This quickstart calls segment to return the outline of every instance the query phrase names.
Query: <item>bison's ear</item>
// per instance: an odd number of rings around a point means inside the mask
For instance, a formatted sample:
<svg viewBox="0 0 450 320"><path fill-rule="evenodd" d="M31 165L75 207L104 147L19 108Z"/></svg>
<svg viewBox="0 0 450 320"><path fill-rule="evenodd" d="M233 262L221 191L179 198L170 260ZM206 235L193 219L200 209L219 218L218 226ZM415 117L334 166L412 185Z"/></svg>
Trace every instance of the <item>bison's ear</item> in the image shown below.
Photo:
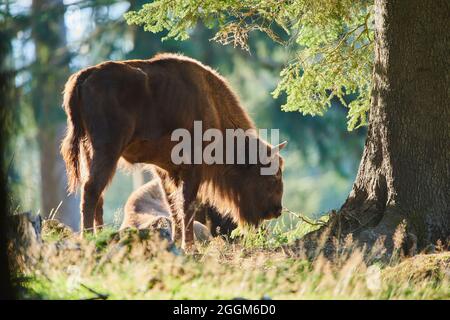
<svg viewBox="0 0 450 320"><path fill-rule="evenodd" d="M287 144L287 141L285 141L273 147L272 148L272 155L279 153Z"/></svg>

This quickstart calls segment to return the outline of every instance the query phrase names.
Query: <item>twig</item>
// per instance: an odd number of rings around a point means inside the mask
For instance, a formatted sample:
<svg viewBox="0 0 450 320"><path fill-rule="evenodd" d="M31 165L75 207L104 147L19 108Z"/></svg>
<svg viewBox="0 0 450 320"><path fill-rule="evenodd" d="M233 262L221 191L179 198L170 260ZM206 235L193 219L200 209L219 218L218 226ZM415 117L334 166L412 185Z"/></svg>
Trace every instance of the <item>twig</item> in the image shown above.
<svg viewBox="0 0 450 320"><path fill-rule="evenodd" d="M327 223L319 220L317 220L314 222L311 221L302 215L294 212L285 207L283 207L283 211L287 212L293 215L297 218L303 221L304 222L314 226L323 226Z"/></svg>
<svg viewBox="0 0 450 320"><path fill-rule="evenodd" d="M109 295L107 294L100 293L91 288L87 286L82 283L80 283L80 286L84 288L92 293L96 295L96 296L89 298L83 299L86 300L97 300L99 299L104 300L108 299Z"/></svg>
<svg viewBox="0 0 450 320"><path fill-rule="evenodd" d="M49 215L49 220L51 220L55 219L57 213L63 202L64 201L60 201L60 202L56 209L52 209Z"/></svg>

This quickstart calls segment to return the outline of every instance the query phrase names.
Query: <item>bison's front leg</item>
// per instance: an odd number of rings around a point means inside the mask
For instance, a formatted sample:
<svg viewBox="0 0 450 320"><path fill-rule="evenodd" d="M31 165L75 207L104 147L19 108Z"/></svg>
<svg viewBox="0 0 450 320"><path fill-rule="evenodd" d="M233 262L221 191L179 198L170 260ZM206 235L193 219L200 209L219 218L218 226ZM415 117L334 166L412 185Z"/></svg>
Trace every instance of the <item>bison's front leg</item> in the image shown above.
<svg viewBox="0 0 450 320"><path fill-rule="evenodd" d="M183 187L183 193L184 203L183 207L184 215L184 222L183 235L182 248L188 251L194 250L194 231L193 227L195 215L194 201L196 200L198 190L199 186L199 182L195 174L188 179L184 180Z"/></svg>
<svg viewBox="0 0 450 320"><path fill-rule="evenodd" d="M102 230L103 228L104 223L103 220L103 206L104 202L103 200L103 196L100 196L99 201L98 199L97 206L95 211L94 222L94 228L95 232L98 232Z"/></svg>
<svg viewBox="0 0 450 320"><path fill-rule="evenodd" d="M192 207L193 207L193 203L192 201L187 209L185 206L184 225L184 234L182 248L190 252L194 247L194 230L193 226L194 224L195 212Z"/></svg>

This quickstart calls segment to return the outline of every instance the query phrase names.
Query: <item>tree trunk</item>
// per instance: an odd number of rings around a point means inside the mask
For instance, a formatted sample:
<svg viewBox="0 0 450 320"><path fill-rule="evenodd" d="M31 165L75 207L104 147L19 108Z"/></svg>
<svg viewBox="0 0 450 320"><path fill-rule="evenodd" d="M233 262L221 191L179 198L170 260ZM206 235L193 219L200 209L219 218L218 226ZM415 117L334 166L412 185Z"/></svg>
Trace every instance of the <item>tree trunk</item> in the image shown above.
<svg viewBox="0 0 450 320"><path fill-rule="evenodd" d="M40 160L41 182L41 198L42 216L47 218L50 212L54 212L53 218L57 219L74 230L78 232L80 219L79 208L79 195L68 195L67 188L67 180L65 164L60 154L60 144L64 136L66 126L64 122L57 125L43 128L42 126L39 132Z"/></svg>
<svg viewBox="0 0 450 320"><path fill-rule="evenodd" d="M450 234L450 64L448 57L450 46L450 34L448 29L450 18L450 2L446 0L427 1L421 0L395 1L387 0L375 0L375 59L373 77L372 103L369 118L368 134L359 170L350 195L331 224L334 236L352 233L363 242L372 243L380 236L386 236L386 243L392 245L392 236L399 224L405 220L408 234L422 248L439 240L447 241Z"/></svg>
<svg viewBox="0 0 450 320"><path fill-rule="evenodd" d="M59 152L59 148L65 126L65 118L61 106L61 92L69 74L69 66L70 56L66 47L66 37L64 19L65 7L62 0L33 0L32 6L33 16L33 30L32 34L35 46L36 63L33 67L33 104L35 115L39 128L38 141L40 152L41 198L41 213L43 217L48 217L51 211L57 209L58 205L62 202L55 216L59 220L76 230L79 226L79 220L78 199L73 196L68 197L66 189L67 181L63 160Z"/></svg>
<svg viewBox="0 0 450 320"><path fill-rule="evenodd" d="M10 204L10 200L7 192L8 172L6 157L7 157L7 149L8 139L12 133L11 128L8 123L12 113L12 107L15 101L11 98L14 85L14 78L11 73L7 73L11 67L4 64L12 54L12 36L7 31L7 21L5 18L0 25L0 106L2 106L0 112L0 300L7 300L16 298L16 292L11 280L10 259L8 255L8 242L7 237L8 217L11 212ZM6 16L8 17L10 13L6 6Z"/></svg>

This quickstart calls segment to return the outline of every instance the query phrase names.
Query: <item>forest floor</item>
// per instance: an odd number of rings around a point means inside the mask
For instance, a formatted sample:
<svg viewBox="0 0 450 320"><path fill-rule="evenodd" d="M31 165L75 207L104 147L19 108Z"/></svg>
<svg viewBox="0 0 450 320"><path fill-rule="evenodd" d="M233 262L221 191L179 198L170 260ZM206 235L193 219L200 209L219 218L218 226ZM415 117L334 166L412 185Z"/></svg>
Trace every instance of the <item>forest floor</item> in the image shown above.
<svg viewBox="0 0 450 320"><path fill-rule="evenodd" d="M450 299L450 252L437 252L433 254L420 254L409 258L403 257L399 251L386 260L381 258L383 250L364 252L354 247L351 238L347 239L345 247L330 260L324 257L319 250L314 258L307 258L295 241L313 228L303 223L287 228L274 223L258 230L236 235L233 241L215 238L208 244L197 245L199 253L187 255L154 232L131 230L120 232L113 229L105 229L101 233L83 240L55 224L43 228L43 243L27 248L26 255L19 259L21 272L17 276L22 288L21 293L22 298L41 299L231 299L235 298L258 299Z"/></svg>

